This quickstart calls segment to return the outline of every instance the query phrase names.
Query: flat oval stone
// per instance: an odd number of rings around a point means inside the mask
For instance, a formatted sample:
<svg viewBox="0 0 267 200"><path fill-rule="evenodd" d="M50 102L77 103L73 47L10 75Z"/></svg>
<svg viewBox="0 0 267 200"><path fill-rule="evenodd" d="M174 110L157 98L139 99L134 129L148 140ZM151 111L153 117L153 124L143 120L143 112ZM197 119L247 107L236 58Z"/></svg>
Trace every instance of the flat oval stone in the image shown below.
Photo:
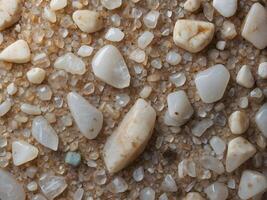
<svg viewBox="0 0 267 200"><path fill-rule="evenodd" d="M33 118L32 127L32 134L35 139L41 144L46 147L51 149L57 152L59 140L57 133L55 131L44 117L40 116Z"/></svg>
<svg viewBox="0 0 267 200"><path fill-rule="evenodd" d="M93 71L96 77L108 84L116 88L120 89L128 87L130 84L130 76L127 65L126 64L123 57L119 51L115 46L111 45L107 45L103 47L95 54L95 55L92 61L92 65Z"/></svg>
<svg viewBox="0 0 267 200"><path fill-rule="evenodd" d="M256 124L258 128L265 137L267 137L267 122L266 124L267 120L267 103L265 103L258 111L256 114L255 118Z"/></svg>
<svg viewBox="0 0 267 200"><path fill-rule="evenodd" d="M225 17L229 17L233 16L236 12L237 8L237 0L213 0L213 6L221 15Z"/></svg>
<svg viewBox="0 0 267 200"><path fill-rule="evenodd" d="M93 139L96 138L102 128L103 122L103 116L101 112L93 106L84 98L77 93L75 92L70 92L67 96L67 100L69 108L74 119L80 131L83 135L89 139Z"/></svg>
<svg viewBox="0 0 267 200"><path fill-rule="evenodd" d="M25 200L26 198L26 196L23 187L18 183L13 175L8 172L3 170L4 169L0 169L0 199L3 200Z"/></svg>
<svg viewBox="0 0 267 200"><path fill-rule="evenodd" d="M230 77L229 71L223 66L225 65L218 64L205 70L198 73L195 78L195 82L198 93L203 102L207 103L211 103L215 102L219 100L223 97L224 93L229 81Z"/></svg>

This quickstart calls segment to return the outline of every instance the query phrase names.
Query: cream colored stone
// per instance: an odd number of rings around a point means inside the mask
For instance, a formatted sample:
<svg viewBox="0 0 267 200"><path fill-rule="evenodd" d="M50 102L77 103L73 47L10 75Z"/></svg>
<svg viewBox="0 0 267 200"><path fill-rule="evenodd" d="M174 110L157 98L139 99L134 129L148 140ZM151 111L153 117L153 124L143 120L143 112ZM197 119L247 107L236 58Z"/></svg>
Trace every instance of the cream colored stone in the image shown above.
<svg viewBox="0 0 267 200"><path fill-rule="evenodd" d="M237 4L238 4L237 0L213 0L213 6L221 15L225 17L229 17L233 16L236 12L237 8Z"/></svg>
<svg viewBox="0 0 267 200"><path fill-rule="evenodd" d="M252 88L254 85L255 81L249 66L245 65L243 65L239 71L236 78L236 82L240 85L246 88Z"/></svg>
<svg viewBox="0 0 267 200"><path fill-rule="evenodd" d="M187 196L182 199L184 200L206 200L197 192L190 192L186 195Z"/></svg>
<svg viewBox="0 0 267 200"><path fill-rule="evenodd" d="M33 68L28 71L26 75L28 79L31 83L38 84L42 83L43 82L45 78L46 72L44 69L40 68L36 67L38 68Z"/></svg>
<svg viewBox="0 0 267 200"><path fill-rule="evenodd" d="M67 5L67 0L51 0L50 3L50 8L54 11L55 11L65 8Z"/></svg>
<svg viewBox="0 0 267 200"><path fill-rule="evenodd" d="M187 0L184 5L184 9L187 11L192 12L196 11L200 8L201 4L201 0Z"/></svg>
<svg viewBox="0 0 267 200"><path fill-rule="evenodd" d="M234 111L230 116L228 120L229 127L232 133L235 134L240 134L245 133L249 126L249 118L244 111Z"/></svg>

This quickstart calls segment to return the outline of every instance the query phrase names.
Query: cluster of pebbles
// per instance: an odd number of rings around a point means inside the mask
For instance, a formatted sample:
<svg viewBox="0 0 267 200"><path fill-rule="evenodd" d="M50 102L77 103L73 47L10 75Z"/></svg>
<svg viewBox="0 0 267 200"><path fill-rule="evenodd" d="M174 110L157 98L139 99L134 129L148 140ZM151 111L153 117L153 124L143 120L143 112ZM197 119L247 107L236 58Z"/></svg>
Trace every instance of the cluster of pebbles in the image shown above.
<svg viewBox="0 0 267 200"><path fill-rule="evenodd" d="M173 199L192 200L240 200L265 200L267 188L267 140L267 105L265 101L267 93L267 9L264 1L248 0L48 0L0 0L0 124L1 128L0 141L0 200L70 200L118 199L163 200Z"/></svg>

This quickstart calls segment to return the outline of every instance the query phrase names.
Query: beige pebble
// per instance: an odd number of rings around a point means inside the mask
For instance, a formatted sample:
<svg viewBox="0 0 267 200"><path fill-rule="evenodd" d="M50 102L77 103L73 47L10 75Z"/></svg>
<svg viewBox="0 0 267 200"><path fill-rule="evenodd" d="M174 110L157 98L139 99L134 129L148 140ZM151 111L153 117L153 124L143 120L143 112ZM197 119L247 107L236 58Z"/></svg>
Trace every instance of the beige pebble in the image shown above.
<svg viewBox="0 0 267 200"><path fill-rule="evenodd" d="M65 8L67 5L67 0L51 0L50 3L50 8L54 11L55 11Z"/></svg>
<svg viewBox="0 0 267 200"><path fill-rule="evenodd" d="M184 8L186 11L193 12L199 9L201 5L201 0L187 0L184 5Z"/></svg>
<svg viewBox="0 0 267 200"><path fill-rule="evenodd" d="M232 133L235 134L240 134L245 133L249 126L249 118L244 111L234 111L230 116L228 120L229 127Z"/></svg>
<svg viewBox="0 0 267 200"><path fill-rule="evenodd" d="M46 72L44 69L40 68L32 68L32 69L28 71L26 75L28 79L31 83L38 84L42 83L43 82L45 78Z"/></svg>
<svg viewBox="0 0 267 200"><path fill-rule="evenodd" d="M254 85L255 81L249 66L247 65L243 65L239 71L236 78L236 82L240 85L246 88L252 88Z"/></svg>

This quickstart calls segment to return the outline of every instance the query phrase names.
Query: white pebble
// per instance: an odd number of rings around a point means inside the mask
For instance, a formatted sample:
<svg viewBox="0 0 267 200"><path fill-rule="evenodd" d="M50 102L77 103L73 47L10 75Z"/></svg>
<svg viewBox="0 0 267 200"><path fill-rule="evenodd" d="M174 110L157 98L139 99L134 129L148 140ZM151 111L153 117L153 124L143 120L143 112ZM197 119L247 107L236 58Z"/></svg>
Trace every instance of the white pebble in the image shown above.
<svg viewBox="0 0 267 200"><path fill-rule="evenodd" d="M230 78L230 74L227 68L224 67L224 65L218 64L205 70L198 73L195 78L196 87L199 95L203 102L208 103L212 103L217 101L221 99L223 96L227 86Z"/></svg>
<svg viewBox="0 0 267 200"><path fill-rule="evenodd" d="M206 169L211 170L218 174L223 174L225 171L224 166L220 160L212 156L204 155L205 156L201 156L200 160L200 164Z"/></svg>
<svg viewBox="0 0 267 200"><path fill-rule="evenodd" d="M240 85L246 88L251 88L253 87L255 82L249 66L245 65L243 65L239 71L236 78L236 82Z"/></svg>
<svg viewBox="0 0 267 200"><path fill-rule="evenodd" d="M266 103L261 106L261 107L257 112L255 117L255 121L258 128L265 137L267 137L267 122L266 124L267 120L267 103Z"/></svg>
<svg viewBox="0 0 267 200"><path fill-rule="evenodd" d="M172 176L173 175L167 174L161 184L160 189L165 192L176 192L178 189L177 185L175 181Z"/></svg>
<svg viewBox="0 0 267 200"><path fill-rule="evenodd" d="M30 82L35 84L39 84L43 82L45 78L46 72L44 69L40 68L33 68L29 70L26 74L27 77Z"/></svg>
<svg viewBox="0 0 267 200"><path fill-rule="evenodd" d="M221 15L225 17L229 17L233 16L236 12L237 8L237 4L238 4L237 0L213 0L213 6Z"/></svg>
<svg viewBox="0 0 267 200"><path fill-rule="evenodd" d="M146 54L143 50L139 49L135 49L135 50L131 52L129 58L134 61L138 63L142 63L144 62L146 58Z"/></svg>
<svg viewBox="0 0 267 200"><path fill-rule="evenodd" d="M50 3L50 8L54 11L55 11L65 8L67 5L67 0L51 0Z"/></svg>
<svg viewBox="0 0 267 200"><path fill-rule="evenodd" d="M122 4L122 0L101 0L101 4L107 9L109 10L113 10L120 7Z"/></svg>
<svg viewBox="0 0 267 200"><path fill-rule="evenodd" d="M143 21L146 27L152 29L153 29L157 26L159 15L160 17L160 13L159 12L155 10L152 10L146 14L143 19Z"/></svg>
<svg viewBox="0 0 267 200"><path fill-rule="evenodd" d="M84 45L82 45L79 49L77 53L78 55L82 57L86 57L90 56L93 52L94 48L90 46Z"/></svg>
<svg viewBox="0 0 267 200"><path fill-rule="evenodd" d="M92 65L93 71L96 77L108 84L116 88L122 89L128 87L130 84L130 80L131 78L129 73L128 68L123 57L120 52L115 46L111 45L107 45L103 47L94 55L92 62Z"/></svg>
<svg viewBox="0 0 267 200"><path fill-rule="evenodd" d="M226 200L228 196L229 192L228 193L228 188L222 183L216 182L210 185L206 188L205 187L204 191L207 195L209 200Z"/></svg>
<svg viewBox="0 0 267 200"><path fill-rule="evenodd" d="M119 28L109 28L109 29L105 35L105 39L113 42L120 42L122 39L123 41L123 39L125 35Z"/></svg>
<svg viewBox="0 0 267 200"><path fill-rule="evenodd" d="M182 200L206 200L197 192L192 192L188 193L184 199Z"/></svg>
<svg viewBox="0 0 267 200"><path fill-rule="evenodd" d="M140 192L139 196L140 200L155 200L155 191L150 187L147 187L143 188Z"/></svg>
<svg viewBox="0 0 267 200"><path fill-rule="evenodd" d="M14 83L10 83L7 87L7 92L9 95L13 95L17 92L17 88L15 84Z"/></svg>
<svg viewBox="0 0 267 200"><path fill-rule="evenodd" d="M196 11L200 8L201 4L201 0L186 0L185 4L184 5L184 9L187 11L192 12Z"/></svg>
<svg viewBox="0 0 267 200"><path fill-rule="evenodd" d="M174 84L176 87L180 87L184 85L186 81L186 77L184 73L182 72L178 73L176 73L171 75L169 78L170 82Z"/></svg>
<svg viewBox="0 0 267 200"><path fill-rule="evenodd" d="M229 127L232 133L235 134L240 134L245 133L249 126L249 118L244 111L234 111L230 116L228 120Z"/></svg>
<svg viewBox="0 0 267 200"><path fill-rule="evenodd" d="M149 31L146 31L144 32L138 37L137 44L139 48L144 49L151 43L154 37L154 34L153 33Z"/></svg>
<svg viewBox="0 0 267 200"><path fill-rule="evenodd" d="M1 117L8 113L11 108L12 105L9 99L6 100L0 104L0 117Z"/></svg>
<svg viewBox="0 0 267 200"><path fill-rule="evenodd" d="M141 91L140 90L139 96L144 99L149 97L152 91L152 87L150 86L144 86Z"/></svg>
<svg viewBox="0 0 267 200"><path fill-rule="evenodd" d="M219 50L223 51L225 49L226 43L225 41L218 41L216 44L216 48Z"/></svg>
<svg viewBox="0 0 267 200"><path fill-rule="evenodd" d="M209 142L212 148L217 155L223 155L226 148L226 144L224 140L217 136L213 136L210 140Z"/></svg>
<svg viewBox="0 0 267 200"><path fill-rule="evenodd" d="M20 108L22 112L23 112L30 115L39 115L41 114L41 110L39 106L29 104L23 103L25 104L22 104Z"/></svg>
<svg viewBox="0 0 267 200"><path fill-rule="evenodd" d="M44 15L43 13L44 18L51 22L51 23L55 23L57 21L57 17L55 12L48 7L45 7L44 10Z"/></svg>
<svg viewBox="0 0 267 200"><path fill-rule="evenodd" d="M171 65L176 65L180 63L182 59L181 55L177 53L174 51L169 51L166 56L166 62L170 64Z"/></svg>
<svg viewBox="0 0 267 200"><path fill-rule="evenodd" d="M236 37L237 36L237 32L235 27L235 23L234 25L231 21L224 21L223 25L221 29L222 37L227 40L230 40Z"/></svg>
<svg viewBox="0 0 267 200"><path fill-rule="evenodd" d="M267 62L263 62L259 64L258 71L258 75L261 77L259 78L266 79L267 79Z"/></svg>

